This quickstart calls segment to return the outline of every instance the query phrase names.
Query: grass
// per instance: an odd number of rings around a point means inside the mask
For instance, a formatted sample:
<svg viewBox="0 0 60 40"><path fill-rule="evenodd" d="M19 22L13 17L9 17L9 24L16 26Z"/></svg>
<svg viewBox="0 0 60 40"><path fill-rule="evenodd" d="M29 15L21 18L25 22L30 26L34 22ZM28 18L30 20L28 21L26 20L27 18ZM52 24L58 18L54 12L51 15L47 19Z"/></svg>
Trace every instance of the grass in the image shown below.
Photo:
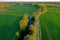
<svg viewBox="0 0 60 40"><path fill-rule="evenodd" d="M47 14L41 15L40 19L41 31L42 35L41 33L42 37L42 40L60 40L60 7L49 7L46 13Z"/></svg>
<svg viewBox="0 0 60 40"><path fill-rule="evenodd" d="M13 5L8 4L11 6L8 6L8 10L6 12L2 12L0 15L0 40L16 40L16 35L14 34L18 31L20 31L19 26L19 22L22 18L23 14L26 13L32 14L34 12L38 9L36 6L28 5L19 5L13 4L15 5L11 4Z"/></svg>
<svg viewBox="0 0 60 40"><path fill-rule="evenodd" d="M16 33L18 31L20 31L19 26L19 22L22 18L23 14L26 13L32 14L34 12L38 9L36 6L28 5L19 5L12 3L8 3L8 8L6 9L9 9L5 12L2 12L0 15L0 40L15 40L16 38L15 32ZM42 37L42 40L60 40L60 7L49 7L46 13L46 14L41 15L40 19L41 31L42 35L41 33Z"/></svg>

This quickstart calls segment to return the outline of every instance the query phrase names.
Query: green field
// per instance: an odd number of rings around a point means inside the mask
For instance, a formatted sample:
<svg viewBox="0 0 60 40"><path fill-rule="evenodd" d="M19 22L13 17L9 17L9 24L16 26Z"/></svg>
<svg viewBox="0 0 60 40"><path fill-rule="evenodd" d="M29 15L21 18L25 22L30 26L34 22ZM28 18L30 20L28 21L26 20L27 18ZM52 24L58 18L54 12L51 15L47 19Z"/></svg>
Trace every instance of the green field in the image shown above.
<svg viewBox="0 0 60 40"><path fill-rule="evenodd" d="M60 7L49 7L46 13L40 17L41 32L42 40L60 40Z"/></svg>
<svg viewBox="0 0 60 40"><path fill-rule="evenodd" d="M25 12L26 13L31 14L36 11L37 11L38 7L30 5L21 5L13 4L9 4L8 9L6 12L2 12L0 15L0 40L16 40L16 34L14 34L18 31L20 31L19 26L19 22L22 18Z"/></svg>
<svg viewBox="0 0 60 40"><path fill-rule="evenodd" d="M15 32L16 33L18 31L20 31L19 26L19 22L22 18L24 13L32 14L32 13L37 11L38 7L37 6L27 5L19 5L12 3L13 4L7 3L9 4L7 9L9 9L5 12L2 12L0 15L0 40L15 40L16 38ZM42 40L60 40L60 7L48 7L47 10L48 11L44 14L40 16L40 22L41 34L42 38L41 36Z"/></svg>

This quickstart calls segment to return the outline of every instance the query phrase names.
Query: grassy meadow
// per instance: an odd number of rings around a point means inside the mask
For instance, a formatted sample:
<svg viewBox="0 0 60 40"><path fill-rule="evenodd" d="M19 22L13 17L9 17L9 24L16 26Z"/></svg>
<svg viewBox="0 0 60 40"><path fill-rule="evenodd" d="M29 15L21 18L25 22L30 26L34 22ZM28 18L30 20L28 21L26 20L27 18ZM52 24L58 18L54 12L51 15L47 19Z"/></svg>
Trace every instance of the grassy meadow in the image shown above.
<svg viewBox="0 0 60 40"><path fill-rule="evenodd" d="M21 20L25 12L26 13L31 14L36 11L37 11L38 8L36 6L28 5L22 5L11 3L13 4L8 3L7 11L5 12L0 12L0 40L16 40L16 34L15 33L19 31L20 31L19 21Z"/></svg>
<svg viewBox="0 0 60 40"><path fill-rule="evenodd" d="M60 40L60 7L48 7L47 12L44 14L40 16L40 20L41 30L41 36L42 40Z"/></svg>
<svg viewBox="0 0 60 40"><path fill-rule="evenodd" d="M14 34L18 31L20 31L19 24L19 22L22 18L24 14L25 13L32 14L32 13L37 11L38 9L38 7L37 6L29 5L23 4L25 5L19 4L21 5L13 3L8 3L7 9L8 10L4 12L0 12L0 40L16 40L16 34ZM48 11L44 14L40 16L40 25L41 35L41 39L44 40L60 40L60 7L48 7L47 10Z"/></svg>

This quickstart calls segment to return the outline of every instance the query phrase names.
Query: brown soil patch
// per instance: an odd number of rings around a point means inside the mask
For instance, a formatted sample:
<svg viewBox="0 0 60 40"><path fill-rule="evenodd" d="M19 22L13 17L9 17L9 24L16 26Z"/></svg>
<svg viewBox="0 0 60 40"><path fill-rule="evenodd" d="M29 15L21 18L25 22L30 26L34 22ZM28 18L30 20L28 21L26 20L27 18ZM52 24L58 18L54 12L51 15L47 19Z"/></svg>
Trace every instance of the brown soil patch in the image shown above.
<svg viewBox="0 0 60 40"><path fill-rule="evenodd" d="M4 12L8 10L6 9L0 9L0 12Z"/></svg>

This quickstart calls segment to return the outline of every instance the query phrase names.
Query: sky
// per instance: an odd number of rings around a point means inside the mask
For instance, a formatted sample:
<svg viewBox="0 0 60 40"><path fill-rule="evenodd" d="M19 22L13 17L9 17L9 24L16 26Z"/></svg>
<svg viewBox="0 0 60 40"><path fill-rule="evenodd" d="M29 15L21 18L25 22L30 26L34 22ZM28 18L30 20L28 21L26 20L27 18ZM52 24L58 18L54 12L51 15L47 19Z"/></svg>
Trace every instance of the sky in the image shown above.
<svg viewBox="0 0 60 40"><path fill-rule="evenodd" d="M0 2L60 2L60 0L0 0Z"/></svg>

